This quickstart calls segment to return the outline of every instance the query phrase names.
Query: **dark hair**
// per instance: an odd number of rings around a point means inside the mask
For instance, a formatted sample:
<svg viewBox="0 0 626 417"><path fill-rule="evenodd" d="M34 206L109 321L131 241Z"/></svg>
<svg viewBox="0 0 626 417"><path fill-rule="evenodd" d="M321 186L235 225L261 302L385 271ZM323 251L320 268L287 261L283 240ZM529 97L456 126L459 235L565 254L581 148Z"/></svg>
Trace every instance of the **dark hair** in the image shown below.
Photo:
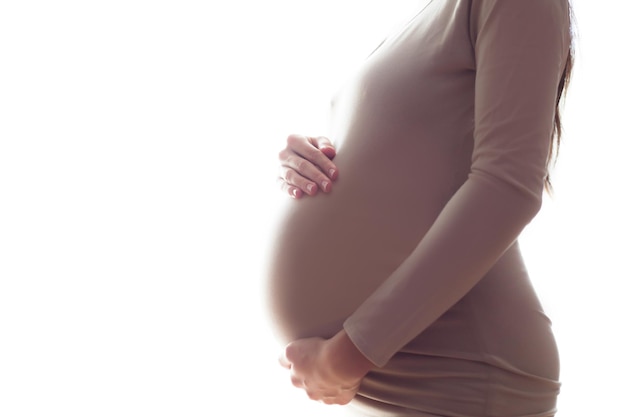
<svg viewBox="0 0 626 417"><path fill-rule="evenodd" d="M559 83L557 93L555 113L555 117L548 157L548 163L553 160L556 162L561 141L563 129L561 119L561 109L564 97L570 83L574 59L575 21L571 3L568 1L571 40L564 70ZM546 191L552 195L553 189L549 172L544 183Z"/></svg>

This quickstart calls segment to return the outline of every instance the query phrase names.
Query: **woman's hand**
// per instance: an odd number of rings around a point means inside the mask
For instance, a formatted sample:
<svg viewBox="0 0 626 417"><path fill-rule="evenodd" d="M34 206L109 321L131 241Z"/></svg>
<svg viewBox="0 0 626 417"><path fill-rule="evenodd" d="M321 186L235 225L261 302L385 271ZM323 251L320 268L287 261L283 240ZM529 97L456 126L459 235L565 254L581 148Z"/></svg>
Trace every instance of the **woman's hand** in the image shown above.
<svg viewBox="0 0 626 417"><path fill-rule="evenodd" d="M331 339L311 338L296 340L288 345L280 359L281 366L291 370L291 380L293 385L306 391L310 399L330 404L337 404L344 405L350 402L357 393L362 379L374 366L356 347L343 330Z"/></svg>
<svg viewBox="0 0 626 417"><path fill-rule="evenodd" d="M338 178L338 171L332 161L336 153L334 148L329 139L322 137L310 137L292 134L287 139L287 145L279 154L279 159L281 166L279 181L281 188L294 198L298 199L305 195L314 196L320 188L324 192L331 192L332 182Z"/></svg>

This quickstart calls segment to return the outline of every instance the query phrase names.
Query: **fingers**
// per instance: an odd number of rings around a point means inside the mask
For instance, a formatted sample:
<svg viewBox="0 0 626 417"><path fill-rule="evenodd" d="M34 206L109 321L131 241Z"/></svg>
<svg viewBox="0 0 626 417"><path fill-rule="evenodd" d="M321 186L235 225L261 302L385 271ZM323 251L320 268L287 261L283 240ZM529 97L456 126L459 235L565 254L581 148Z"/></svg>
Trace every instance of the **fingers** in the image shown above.
<svg viewBox="0 0 626 417"><path fill-rule="evenodd" d="M280 167L280 178L289 186L296 187L308 195L315 195L320 189L324 192L330 192L332 187L332 180L319 171L317 167L308 161L302 158L297 155L293 154L286 159L284 164Z"/></svg>
<svg viewBox="0 0 626 417"><path fill-rule="evenodd" d="M284 349L279 361L282 366L290 371L291 382L293 386L304 390L310 399L328 404L337 404L344 405L350 402L357 393L360 383L341 381L333 377L333 373L324 369L324 364L319 361L319 353L323 347L325 340L321 338L308 338L294 341L288 344Z"/></svg>
<svg viewBox="0 0 626 417"><path fill-rule="evenodd" d="M312 144L318 148L326 157L332 160L336 156L336 152L334 147L328 138L321 136L319 137L309 138Z"/></svg>
<svg viewBox="0 0 626 417"><path fill-rule="evenodd" d="M304 196L304 192L299 188L295 186L293 186L289 184L281 177L280 177L276 180L279 184L280 189L288 194L292 197L296 199L298 199Z"/></svg>
<svg viewBox="0 0 626 417"><path fill-rule="evenodd" d="M279 358L279 362L284 368L291 369L293 364L298 361L299 357L298 353L297 340L296 342L292 342L286 345L281 354Z"/></svg>
<svg viewBox="0 0 626 417"><path fill-rule="evenodd" d="M305 195L315 195L318 191L329 192L332 187L332 181L337 179L338 171L332 160L336 153L332 143L326 137L308 137L300 135L290 135L287 139L287 147L279 153L279 159L281 164L280 181L281 188L295 198L299 198Z"/></svg>
<svg viewBox="0 0 626 417"><path fill-rule="evenodd" d="M355 392L343 392L345 391L337 392L327 392L312 390L307 390L306 392L309 399L320 402L330 405L346 405L354 398ZM297 387L306 389L306 384L299 383L301 384Z"/></svg>
<svg viewBox="0 0 626 417"><path fill-rule="evenodd" d="M331 161L335 154L335 150L329 139L325 137L310 137L296 134L288 135L287 142L287 148L300 157L307 161L329 179L335 179L336 173L336 166ZM293 167L297 169L297 165Z"/></svg>
<svg viewBox="0 0 626 417"><path fill-rule="evenodd" d="M302 364L303 360L303 356L301 352L300 346L301 344L299 340L297 340L287 344L284 349L283 354L285 360L292 364L297 363Z"/></svg>
<svg viewBox="0 0 626 417"><path fill-rule="evenodd" d="M286 358L285 354L281 354L278 360L281 366L287 369L291 369L291 362Z"/></svg>

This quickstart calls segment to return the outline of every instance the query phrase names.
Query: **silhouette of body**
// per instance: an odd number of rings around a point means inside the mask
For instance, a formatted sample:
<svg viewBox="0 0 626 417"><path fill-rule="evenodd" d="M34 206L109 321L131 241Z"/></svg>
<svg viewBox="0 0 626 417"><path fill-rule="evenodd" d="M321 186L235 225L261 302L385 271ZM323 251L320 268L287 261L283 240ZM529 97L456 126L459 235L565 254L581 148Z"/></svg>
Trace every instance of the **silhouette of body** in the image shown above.
<svg viewBox="0 0 626 417"><path fill-rule="evenodd" d="M339 150L334 160L341 174L331 193L291 202L277 233L268 284L271 311L284 342L312 336L331 337L344 327L353 342L377 367L367 375L350 407L358 416L554 416L559 384L558 355L550 325L530 283L516 237L540 209L558 87L570 45L568 4L566 0L432 0L400 33L387 39L363 64L350 84L333 100L333 127L329 135Z"/></svg>

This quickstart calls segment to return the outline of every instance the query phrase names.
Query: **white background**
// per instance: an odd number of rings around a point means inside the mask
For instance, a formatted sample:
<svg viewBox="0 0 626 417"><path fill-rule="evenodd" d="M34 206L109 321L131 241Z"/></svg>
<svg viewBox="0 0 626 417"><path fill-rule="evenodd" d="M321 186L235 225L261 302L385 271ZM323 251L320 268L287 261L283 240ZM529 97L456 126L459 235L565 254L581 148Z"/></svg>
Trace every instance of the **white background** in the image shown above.
<svg viewBox="0 0 626 417"><path fill-rule="evenodd" d="M322 416L339 410L313 403L289 385L288 375L275 362L279 351L265 322L262 285L264 255L277 208L285 198L275 187L276 155L288 133L323 134L329 96L379 41L413 15L424 1L234 1L215 3L196 1L24 1L0 2L0 416ZM575 1L579 32L577 64L565 112L565 138L554 178L556 192L522 236L522 245L535 285L553 322L561 351L563 387L559 405L561 416L626 416L622 402L626 364L624 281L625 217L623 160L626 148L623 66L623 17L626 9L619 0Z"/></svg>

